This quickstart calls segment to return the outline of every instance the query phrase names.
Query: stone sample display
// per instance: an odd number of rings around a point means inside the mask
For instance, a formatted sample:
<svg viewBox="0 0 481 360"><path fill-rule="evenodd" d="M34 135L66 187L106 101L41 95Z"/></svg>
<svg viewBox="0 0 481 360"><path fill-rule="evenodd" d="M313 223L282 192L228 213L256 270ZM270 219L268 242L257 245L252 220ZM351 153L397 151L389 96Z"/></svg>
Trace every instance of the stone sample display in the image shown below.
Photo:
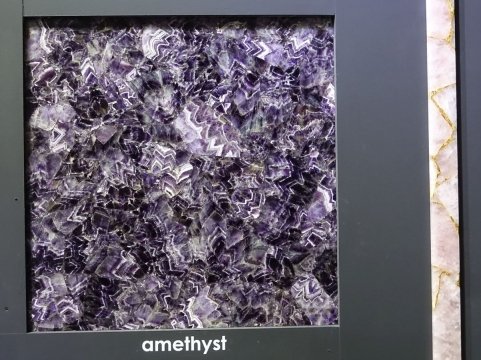
<svg viewBox="0 0 481 360"><path fill-rule="evenodd" d="M433 346L434 360L461 360L461 317L460 294L460 261L459 228L457 135L456 63L455 24L454 0L427 0L428 66L429 105L430 158L431 172L431 221L433 313Z"/></svg>
<svg viewBox="0 0 481 360"><path fill-rule="evenodd" d="M91 330L267 326L334 325L338 323L334 44L333 18L327 17L226 17L166 17L124 19L116 18L28 20L26 27L26 135L28 151L27 173L31 294L30 315L32 330Z"/></svg>

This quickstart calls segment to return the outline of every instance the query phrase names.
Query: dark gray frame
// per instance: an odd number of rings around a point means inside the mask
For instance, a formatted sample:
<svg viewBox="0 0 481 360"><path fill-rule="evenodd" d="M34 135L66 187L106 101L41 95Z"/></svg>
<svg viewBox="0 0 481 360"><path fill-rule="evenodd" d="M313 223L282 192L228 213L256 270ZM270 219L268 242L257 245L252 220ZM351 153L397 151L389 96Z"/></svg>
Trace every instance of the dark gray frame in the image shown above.
<svg viewBox="0 0 481 360"><path fill-rule="evenodd" d="M431 358L431 308L428 147L425 4L421 0L407 0L393 2L378 0L173 0L23 0L2 0L0 7L0 73L2 92L0 99L0 161L3 175L0 179L0 331L0 358L5 359L104 359L192 359L201 356L207 359L299 359L385 359L398 360ZM23 83L23 16L175 15L335 15L336 35L338 185L341 324L335 327L315 327L211 330L27 333L24 180ZM142 353L140 343L147 339L176 339L192 334L205 339L225 334L228 338L228 351L200 355L193 353Z"/></svg>
<svg viewBox="0 0 481 360"><path fill-rule="evenodd" d="M481 263L480 259L481 251L481 193L479 189L481 182L481 124L480 120L481 108L481 89L479 85L481 81L481 70L479 66L479 60L481 56L481 24L477 16L481 11L481 2L473 0L459 0L457 5L458 83L458 131L460 142L460 179L461 189L460 194L462 258L462 304L463 360L476 360L481 358L481 347L479 346L481 337Z"/></svg>

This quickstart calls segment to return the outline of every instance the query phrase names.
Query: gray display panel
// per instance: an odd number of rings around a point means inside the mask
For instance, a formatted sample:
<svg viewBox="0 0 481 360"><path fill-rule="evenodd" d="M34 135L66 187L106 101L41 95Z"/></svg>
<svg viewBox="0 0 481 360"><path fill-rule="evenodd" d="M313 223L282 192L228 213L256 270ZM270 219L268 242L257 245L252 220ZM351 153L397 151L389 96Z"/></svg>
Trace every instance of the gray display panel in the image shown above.
<svg viewBox="0 0 481 360"><path fill-rule="evenodd" d="M481 337L481 263L479 256L481 252L481 193L479 189L481 182L481 123L479 119L481 112L481 93L479 85L481 81L481 69L478 62L481 57L481 24L478 16L481 11L481 3L473 0L460 0L458 6L457 24L458 34L457 42L458 46L458 92L459 100L458 104L460 122L458 131L460 140L460 183L461 217L462 267L461 271L462 285L462 317L463 359L472 360L481 358L481 347L479 346Z"/></svg>
<svg viewBox="0 0 481 360"><path fill-rule="evenodd" d="M316 1L308 0L246 1L226 0L222 1L216 0L180 0L174 1L142 0L134 2L128 0L106 1L87 0L80 2L73 0L58 1L54 0L24 0L24 16L104 16L143 15L333 15L335 11L336 0L322 0Z"/></svg>
<svg viewBox="0 0 481 360"><path fill-rule="evenodd" d="M397 4L375 0L364 1L337 0L335 4L307 0L287 6L288 2L266 1L229 2L211 0L181 8L178 1L155 3L147 1L123 2L105 0L83 3L47 0L24 2L7 0L2 3L1 68L4 90L0 128L3 151L1 164L8 176L2 177L1 220L3 232L0 248L1 289L0 350L8 359L60 359L68 356L73 359L121 359L165 357L174 359L199 357L196 353L145 354L141 348L142 341L149 339L177 339L193 334L206 339L225 334L231 345L227 352L208 353L204 358L228 358L329 359L389 358L402 360L430 358L431 349L428 158L425 29L425 8L421 1L410 0ZM191 14L232 15L335 15L336 29L338 128L338 186L340 269L341 323L339 327L325 328L241 329L217 330L78 333L26 333L25 221L23 203L23 118L22 103L23 81L22 5L26 16L127 15L187 15Z"/></svg>
<svg viewBox="0 0 481 360"><path fill-rule="evenodd" d="M24 186L24 167L23 93L23 67L18 63L23 61L23 50L22 7L20 1L10 0L1 3L0 20L0 45L2 49L0 59L2 86L0 101L2 111L0 117L0 145L2 154L0 162L2 171L0 198L0 226L2 230L0 245L0 264L2 276L0 276L0 333L23 333L27 330L26 313L26 280Z"/></svg>
<svg viewBox="0 0 481 360"><path fill-rule="evenodd" d="M431 318L429 224L427 88L426 77L425 5L423 1L386 2L370 1L358 7L351 1L338 1L337 6L336 39L338 122L338 166L340 271L341 354L343 359L431 359Z"/></svg>

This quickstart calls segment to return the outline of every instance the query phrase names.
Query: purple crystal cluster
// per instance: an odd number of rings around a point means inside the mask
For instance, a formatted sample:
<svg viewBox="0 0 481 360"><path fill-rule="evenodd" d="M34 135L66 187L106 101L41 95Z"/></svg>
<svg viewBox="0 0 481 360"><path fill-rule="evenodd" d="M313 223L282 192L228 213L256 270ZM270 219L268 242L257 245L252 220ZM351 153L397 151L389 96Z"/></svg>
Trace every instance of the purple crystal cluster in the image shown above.
<svg viewBox="0 0 481 360"><path fill-rule="evenodd" d="M288 17L204 18L176 17L123 19L114 18L33 20L27 23L26 55L27 97L26 123L28 148L29 242L31 254L31 322L33 331L317 325L338 324L334 52L333 19L322 17Z"/></svg>

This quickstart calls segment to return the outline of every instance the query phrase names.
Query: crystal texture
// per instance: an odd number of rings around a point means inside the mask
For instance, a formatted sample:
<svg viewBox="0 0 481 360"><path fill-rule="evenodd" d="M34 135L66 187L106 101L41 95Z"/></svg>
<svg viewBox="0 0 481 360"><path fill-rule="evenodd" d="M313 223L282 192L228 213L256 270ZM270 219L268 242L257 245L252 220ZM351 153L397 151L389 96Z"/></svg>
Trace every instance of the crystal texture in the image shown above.
<svg viewBox="0 0 481 360"><path fill-rule="evenodd" d="M327 17L151 17L147 18L31 19L26 26L26 138L28 151L27 172L30 273L30 317L32 331L61 330L95 330L323 325L338 324L334 48L333 18Z"/></svg>

